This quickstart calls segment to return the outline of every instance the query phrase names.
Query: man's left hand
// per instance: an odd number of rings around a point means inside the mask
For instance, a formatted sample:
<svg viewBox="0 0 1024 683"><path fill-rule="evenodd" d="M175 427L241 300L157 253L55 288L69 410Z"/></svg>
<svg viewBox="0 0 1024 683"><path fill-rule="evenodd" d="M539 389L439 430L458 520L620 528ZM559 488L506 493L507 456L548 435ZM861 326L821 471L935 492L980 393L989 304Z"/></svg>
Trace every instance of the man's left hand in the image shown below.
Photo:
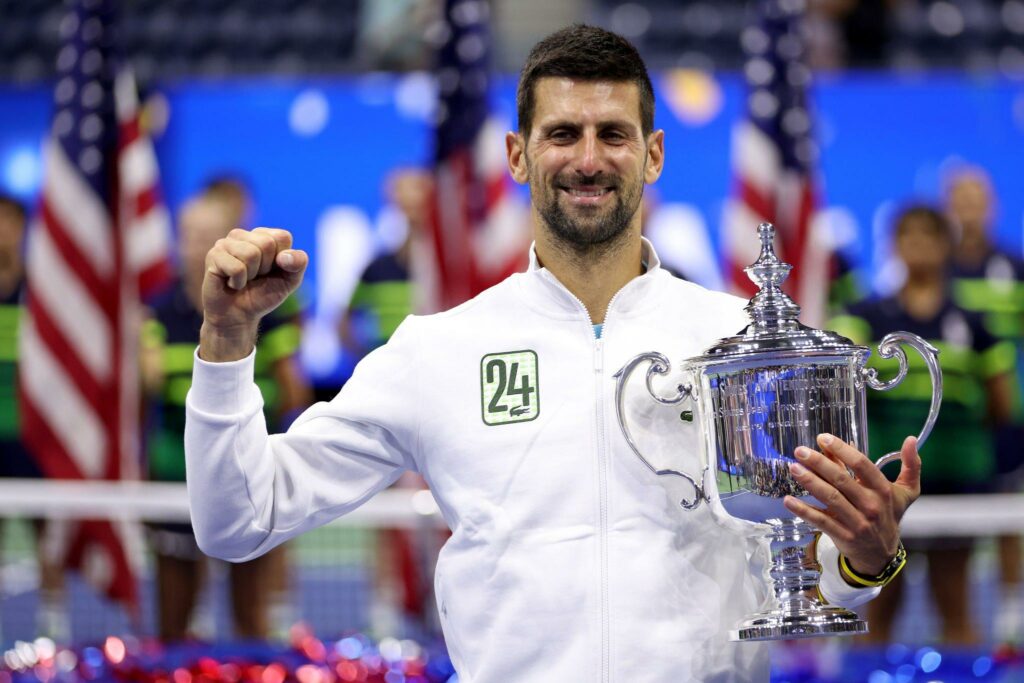
<svg viewBox="0 0 1024 683"><path fill-rule="evenodd" d="M817 439L821 452L803 447L796 449L797 463L792 463L789 468L799 484L824 505L824 509L809 505L791 496L785 497L784 504L789 510L828 535L856 572L867 575L878 575L897 553L899 542L899 523L906 510L920 495L920 461L916 437L906 437L901 450L901 470L896 482L890 482L864 454L842 440L823 433Z"/></svg>

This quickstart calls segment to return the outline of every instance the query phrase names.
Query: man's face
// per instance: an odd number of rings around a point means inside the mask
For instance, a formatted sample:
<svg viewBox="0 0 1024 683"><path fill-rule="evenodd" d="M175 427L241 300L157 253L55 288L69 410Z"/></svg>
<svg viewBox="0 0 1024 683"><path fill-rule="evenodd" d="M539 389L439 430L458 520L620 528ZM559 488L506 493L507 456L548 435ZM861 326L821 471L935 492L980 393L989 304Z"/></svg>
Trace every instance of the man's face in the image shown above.
<svg viewBox="0 0 1024 683"><path fill-rule="evenodd" d="M961 227L966 238L975 239L984 237L991 219L992 207L992 200L987 182L983 178L972 175L965 175L957 180L950 188L948 196L948 206L951 216Z"/></svg>
<svg viewBox="0 0 1024 683"><path fill-rule="evenodd" d="M231 209L223 202L207 198L200 198L189 202L182 210L179 219L179 244L182 272L187 281L195 285L201 284L205 271L205 260L207 253L219 239L224 237L233 229Z"/></svg>
<svg viewBox="0 0 1024 683"><path fill-rule="evenodd" d="M611 243L630 227L640 228L639 208L645 183L654 182L660 174L663 157L663 133L658 131L645 138L641 128L638 87L632 82L578 81L567 78L543 78L536 83L532 129L527 140L520 134L509 134L507 140L510 168L516 181L529 183L532 202L544 225L559 241L581 251Z"/></svg>
<svg viewBox="0 0 1024 683"><path fill-rule="evenodd" d="M24 220L20 213L6 205L0 203L0 265L6 266L17 263L20 258L21 246L25 230Z"/></svg>
<svg viewBox="0 0 1024 683"><path fill-rule="evenodd" d="M911 272L923 272L932 273L941 271L945 266L950 255L951 247L948 236L934 226L930 219L919 216L910 216L905 218L896 235L896 248L897 254Z"/></svg>

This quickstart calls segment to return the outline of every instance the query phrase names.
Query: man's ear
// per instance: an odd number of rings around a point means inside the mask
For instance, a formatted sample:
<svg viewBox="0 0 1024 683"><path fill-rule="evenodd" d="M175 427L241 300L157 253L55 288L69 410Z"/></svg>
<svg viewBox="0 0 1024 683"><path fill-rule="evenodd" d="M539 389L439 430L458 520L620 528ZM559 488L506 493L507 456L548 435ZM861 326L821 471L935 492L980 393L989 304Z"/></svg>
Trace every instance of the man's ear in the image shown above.
<svg viewBox="0 0 1024 683"><path fill-rule="evenodd" d="M660 176L664 166L664 130L656 130L648 136L647 147L647 162L644 173L644 180L646 184L653 184Z"/></svg>
<svg viewBox="0 0 1024 683"><path fill-rule="evenodd" d="M524 137L520 132L506 132L505 139L508 165L511 176L518 184L524 184L528 182L529 178L526 161L525 146L526 141Z"/></svg>

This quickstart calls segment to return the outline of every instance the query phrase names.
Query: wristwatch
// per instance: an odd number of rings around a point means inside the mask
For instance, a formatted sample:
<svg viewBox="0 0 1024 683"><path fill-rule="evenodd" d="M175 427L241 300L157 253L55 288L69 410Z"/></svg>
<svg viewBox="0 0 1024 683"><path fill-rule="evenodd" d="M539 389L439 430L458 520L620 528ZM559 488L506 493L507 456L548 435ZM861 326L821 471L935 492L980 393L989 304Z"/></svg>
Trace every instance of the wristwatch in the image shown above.
<svg viewBox="0 0 1024 683"><path fill-rule="evenodd" d="M854 570L849 564L845 555L840 554L839 563L841 574L851 583L865 587L883 587L889 583L897 576L907 563L907 554L902 541L900 541L896 554L877 575L865 575Z"/></svg>

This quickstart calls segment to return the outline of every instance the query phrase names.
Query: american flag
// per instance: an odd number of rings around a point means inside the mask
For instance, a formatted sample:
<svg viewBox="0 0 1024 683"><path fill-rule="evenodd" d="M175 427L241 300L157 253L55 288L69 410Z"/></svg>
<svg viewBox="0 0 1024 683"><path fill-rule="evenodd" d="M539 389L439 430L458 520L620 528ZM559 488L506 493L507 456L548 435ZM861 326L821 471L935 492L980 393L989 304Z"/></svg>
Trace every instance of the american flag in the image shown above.
<svg viewBox="0 0 1024 683"><path fill-rule="evenodd" d="M760 0L756 3L758 22L745 30L741 38L747 57L744 71L747 84L746 114L733 130L732 158L736 187L735 197L726 213L724 242L732 287L735 292L751 296L756 290L742 270L757 258L759 246L755 227L764 220L775 224L777 239L776 248L780 258L795 266L785 288L803 308L802 321L817 326L824 319L831 264L831 252L812 228L817 204L814 177L818 151L812 136L812 118L807 95L812 73L805 62L805 43L800 31L804 6L800 0Z"/></svg>
<svg viewBox="0 0 1024 683"><path fill-rule="evenodd" d="M443 17L432 32L439 49L436 75L439 91L435 145L435 185L430 224L429 286L433 301L425 306L438 311L459 304L521 268L527 243L524 208L510 190L504 151L504 127L491 113L489 97L491 41L489 27L490 7L486 0L446 0Z"/></svg>
<svg viewBox="0 0 1024 683"><path fill-rule="evenodd" d="M153 147L141 131L134 80L115 58L114 0L80 0L62 20L54 116L44 150L44 179L39 211L29 231L27 261L27 312L21 335L20 400L23 412L23 437L47 476L56 478L112 480L139 478L137 346L140 290L156 288L169 272L169 218L157 190L157 167ZM103 594L132 606L137 600L133 561L140 551L138 527L124 522L93 520L71 525L56 525L59 539L51 541L67 567L80 570Z"/></svg>

